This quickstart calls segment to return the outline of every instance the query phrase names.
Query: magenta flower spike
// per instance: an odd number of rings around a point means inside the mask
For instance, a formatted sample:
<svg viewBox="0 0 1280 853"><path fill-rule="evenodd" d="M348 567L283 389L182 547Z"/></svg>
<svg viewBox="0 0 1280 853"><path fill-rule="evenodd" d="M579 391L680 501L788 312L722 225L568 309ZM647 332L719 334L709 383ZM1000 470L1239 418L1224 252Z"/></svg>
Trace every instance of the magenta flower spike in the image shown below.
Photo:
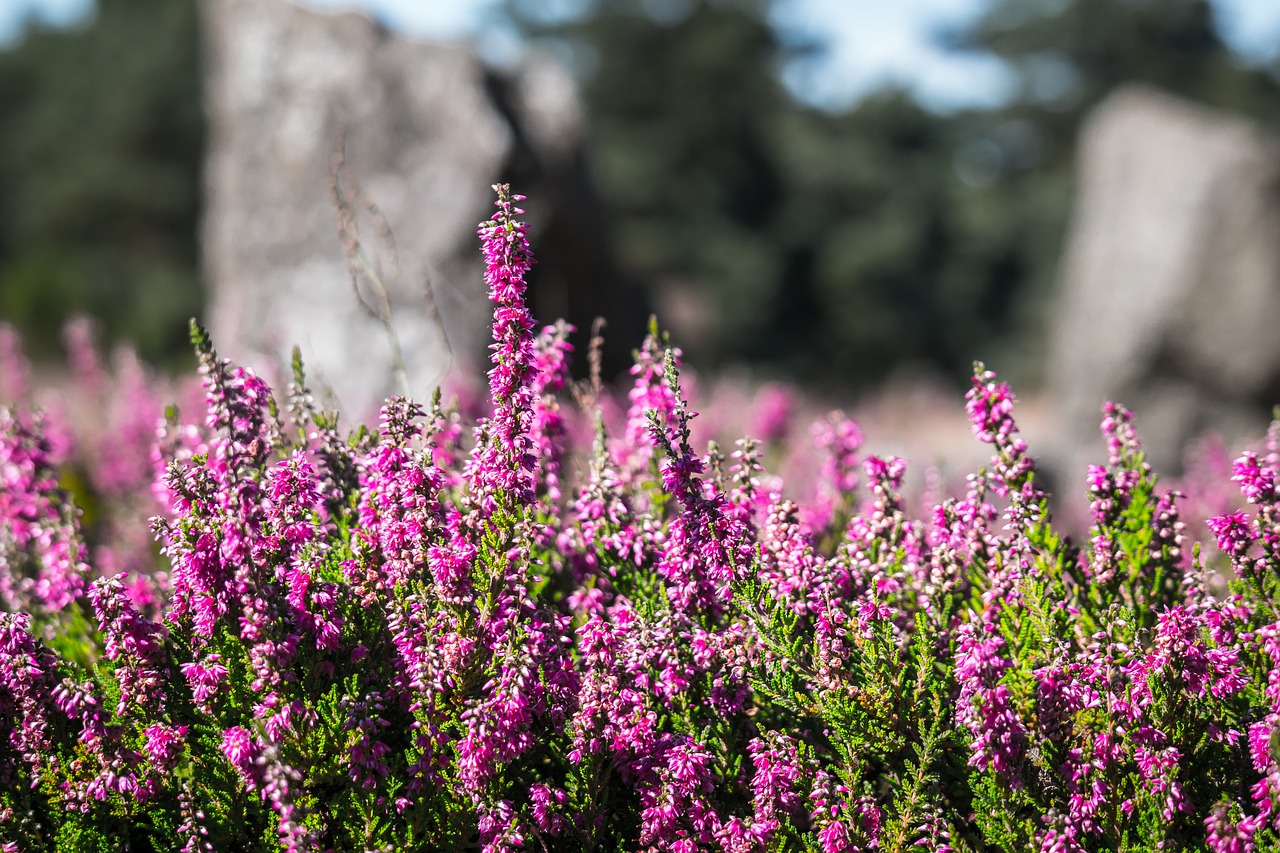
<svg viewBox="0 0 1280 853"><path fill-rule="evenodd" d="M495 185L497 214L478 228L486 267L484 275L490 301L494 304L493 339L489 380L492 414L480 424L476 456L471 461L472 486L482 506L490 510L500 494L516 506L530 504L534 497L534 450L530 433L533 400L534 360L533 318L525 303L525 277L535 262L527 241L527 226L515 218L525 212L515 205L525 197L512 194L508 185Z"/></svg>

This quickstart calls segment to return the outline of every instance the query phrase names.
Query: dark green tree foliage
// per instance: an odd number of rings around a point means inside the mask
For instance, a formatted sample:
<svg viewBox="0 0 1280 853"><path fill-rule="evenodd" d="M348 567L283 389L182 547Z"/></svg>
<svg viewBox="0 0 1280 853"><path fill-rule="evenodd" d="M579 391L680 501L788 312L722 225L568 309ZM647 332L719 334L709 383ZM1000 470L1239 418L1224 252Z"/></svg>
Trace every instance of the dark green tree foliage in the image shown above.
<svg viewBox="0 0 1280 853"><path fill-rule="evenodd" d="M32 27L20 43L0 55L0 317L24 328L37 355L56 350L59 329L73 311L100 317L108 337L134 339L147 357L165 359L184 352L184 319L199 311L201 297L197 271L197 238L203 122L200 88L195 0L98 0L96 16L87 25L67 30Z"/></svg>
<svg viewBox="0 0 1280 853"><path fill-rule="evenodd" d="M1068 3L1047 3L1042 0L995 0L974 24L949 38L957 48L990 53L1009 63L1019 76L1014 102L996 115L1020 116L1040 126L1042 159L1058 157L1071 149L1074 129L1080 116L1119 84L1134 81L1146 82L1191 99L1265 119L1273 118L1278 92L1275 70L1246 67L1223 41L1209 0L1074 0Z"/></svg>
<svg viewBox="0 0 1280 853"><path fill-rule="evenodd" d="M813 47L787 42L767 21L773 2L601 0L581 3L576 15L547 22L545 4L510 0L508 12L526 34L555 43L578 58L591 120L594 167L616 217L619 251L640 276L694 286L710 306L703 337L686 340L700 362L748 359L842 385L870 382L903 361L921 361L960 379L975 355L1013 364L1020 381L1034 381L1047 306L1069 207L1075 140L1081 116L1117 84L1138 79L1219 107L1265 116L1280 103L1275 77L1243 66L1222 42L1207 3L1190 0L996 0L972 27L942 36L957 49L993 54L1009 62L1018 79L1011 102L1001 108L936 114L901 91L886 90L841 113L812 109L791 99L774 74L784 62Z"/></svg>
<svg viewBox="0 0 1280 853"><path fill-rule="evenodd" d="M615 211L620 250L626 262L650 280L670 279L696 288L710 306L705 335L689 343L701 361L750 360L811 378L846 385L872 381L905 359L924 362L961 376L975 353L997 356L1025 311L1018 289L1036 276L1037 234L1060 227L1060 209L1043 210L1018 187L994 187L989 180L963 181L952 164L984 127L982 114L938 116L901 91L884 91L845 113L833 114L795 103L777 80L779 66L814 47L784 42L767 21L768 2L661 4L622 0L592 4L569 23L534 23L532 5L512 2L513 15L533 37L549 38L587 58L584 91L591 117L596 174Z"/></svg>
<svg viewBox="0 0 1280 853"><path fill-rule="evenodd" d="M621 261L651 282L665 280L696 285L715 305L706 349L720 355L749 354L729 341L768 332L788 260L778 229L787 190L773 130L794 108L773 71L785 49L763 17L767 4L657 3L624 0L596 4L577 21L542 26L528 17L541 11L541 3L514 3L511 10L529 35L552 39L572 49L594 69L582 81L590 122L590 147L597 179L613 213ZM661 5L669 14L654 14Z"/></svg>

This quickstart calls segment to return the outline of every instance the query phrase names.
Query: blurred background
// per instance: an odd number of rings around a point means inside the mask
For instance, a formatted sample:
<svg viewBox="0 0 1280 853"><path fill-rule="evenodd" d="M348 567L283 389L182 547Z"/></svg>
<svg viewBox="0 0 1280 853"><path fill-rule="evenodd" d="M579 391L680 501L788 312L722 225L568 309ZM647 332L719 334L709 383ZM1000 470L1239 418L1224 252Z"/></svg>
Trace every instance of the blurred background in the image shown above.
<svg viewBox="0 0 1280 853"><path fill-rule="evenodd" d="M379 174L416 169L403 158L482 150L501 131L504 146L459 200L461 231L449 237L474 254L470 229L485 215L485 186L500 177L529 195L534 225L547 204L535 283L539 319L566 312L581 330L606 312L618 352L610 355L612 369L638 344L652 310L672 332L689 360L705 372L746 368L758 382L774 378L839 398L879 388L896 376L962 389L976 357L997 368L1026 392L1064 381L1088 359L1069 349L1092 329L1111 339L1154 322L1143 296L1112 303L1115 286L1096 270L1125 270L1089 237L1109 211L1118 216L1128 243L1154 253L1238 234L1220 191L1177 186L1213 158L1192 144L1185 158L1132 190L1156 207L1153 219L1183 221L1171 213L1183 198L1201 198L1185 230L1142 237L1120 196L1082 206L1082 134L1108 97L1124 111L1171 117L1174 128L1218 129L1260 152L1246 168L1232 197L1261 193L1258 210L1280 203L1269 148L1280 111L1280 4L1274 0L379 0L272 10L284 0L0 0L0 319L17 325L36 358L60 357L60 329L77 312L97 317L108 341L133 341L145 359L172 368L190 364L185 320L219 314L234 328L251 298L218 300L264 268L235 259L291 240L287 204L304 196L274 195L269 209L252 194L290 168L310 183L322 209L298 227L345 261L326 178L343 115L307 123L296 98L319 99L344 62L362 52L383 84L364 100L411 104L351 118L352 174L364 188L338 197L361 209L362 193L386 210L401 257L432 229L431 214L457 196L440 174L415 198ZM1194 336L1185 321L1203 302L1258 307L1257 316L1271 322L1280 265L1265 258L1243 272L1245 295L1216 301L1213 270L1190 283L1141 285L1185 305L1147 344L1134 389L1154 370L1196 388L1223 392L1216 372L1168 343ZM433 69L478 79L499 130L483 123L467 144L448 142L444 107L412 104ZM449 283L472 267L450 266L449 249L424 259L455 351L475 352L484 340L468 312L450 309ZM1233 400L1247 422L1279 398L1280 352L1247 353L1257 368ZM255 286L309 301L307 257L279 258ZM417 42L464 44L475 65L413 65ZM360 11L377 24L326 27L326 53L299 33L329 12ZM1159 158L1142 152L1152 136L1139 125L1115 172L1122 182ZM1074 268L1106 283L1093 295L1067 296ZM1232 249L1199 252L1168 275ZM399 139L395 151L379 155L374 139ZM420 225L407 212L416 202L428 219ZM1178 439L1213 424L1179 426ZM278 286L284 267L305 272ZM1258 235L1259 245L1280 243L1280 234ZM331 310L341 317L359 311L352 303Z"/></svg>

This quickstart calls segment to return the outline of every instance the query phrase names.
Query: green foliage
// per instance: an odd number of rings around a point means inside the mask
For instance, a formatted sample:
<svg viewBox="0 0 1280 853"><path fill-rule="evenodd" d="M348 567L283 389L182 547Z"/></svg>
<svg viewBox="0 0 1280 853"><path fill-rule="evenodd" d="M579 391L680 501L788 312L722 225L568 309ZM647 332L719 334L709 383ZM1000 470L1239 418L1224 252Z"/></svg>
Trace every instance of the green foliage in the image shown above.
<svg viewBox="0 0 1280 853"><path fill-rule="evenodd" d="M97 0L95 13L88 23L69 30L29 29L18 45L0 52L0 316L24 329L36 355L48 357L55 349L60 330L71 313L86 313L100 319L110 340L132 339L149 360L188 364L180 323L200 309L201 292L197 270L197 236L204 137L195 0Z"/></svg>
<svg viewBox="0 0 1280 853"><path fill-rule="evenodd" d="M824 383L867 384L904 361L923 363L961 381L974 354L1015 366L1020 384L1039 380L1046 315L1070 203L1077 131L1086 112L1121 82L1144 81L1201 102L1272 121L1280 104L1280 84L1268 70L1247 67L1225 46L1206 0L1075 1L993 0L974 24L947 35L951 47L1007 61L1015 83L1007 105L933 113L904 91L887 88L848 108L820 110L795 102L774 73L794 61L812 62L820 49L768 24L784 17L781 2L654 4L633 0L598 0L575 5L576 14L550 19L541 3L507 0L508 17L526 34L558 49L579 69L590 122L592 168L613 213L617 247L626 266L660 288L693 288L704 304L684 338L698 363L746 360Z"/></svg>

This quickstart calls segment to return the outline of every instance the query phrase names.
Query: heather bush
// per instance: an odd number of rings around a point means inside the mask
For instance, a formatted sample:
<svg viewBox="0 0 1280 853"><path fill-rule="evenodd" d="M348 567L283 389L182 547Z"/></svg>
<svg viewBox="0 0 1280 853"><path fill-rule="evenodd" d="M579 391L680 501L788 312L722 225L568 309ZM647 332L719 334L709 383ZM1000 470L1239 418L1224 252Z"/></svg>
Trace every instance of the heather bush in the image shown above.
<svg viewBox="0 0 1280 853"><path fill-rule="evenodd" d="M614 404L599 382L571 383L566 326L537 329L524 302L524 276L532 263L515 195L498 186L497 214L480 228L494 318L487 405L474 425L440 401L387 400L376 428L346 432L312 400L300 362L281 407L261 378L220 358L193 323L206 416L197 427L171 413L149 440L121 439L163 470L157 489L135 453L117 493L95 474L94 501L152 494L159 555L131 566L91 543L44 415L22 406L0 413L0 847L6 851L725 850L891 851L1276 850L1280 707L1280 437L1233 463L1241 502L1205 521L1208 542L1189 541L1179 491L1163 490L1145 460L1128 410L1104 407L1105 464L1089 468L1089 532L1074 543L1056 527L1032 457L1017 431L1011 390L978 364L966 402L975 437L992 448L991 462L921 517L902 498L905 461L863 453L858 425L836 414L815 430L823 461L809 490L766 472L790 405L776 395L757 420L773 443L743 438L732 453L695 447L678 354L655 329L638 350L626 404Z"/></svg>

